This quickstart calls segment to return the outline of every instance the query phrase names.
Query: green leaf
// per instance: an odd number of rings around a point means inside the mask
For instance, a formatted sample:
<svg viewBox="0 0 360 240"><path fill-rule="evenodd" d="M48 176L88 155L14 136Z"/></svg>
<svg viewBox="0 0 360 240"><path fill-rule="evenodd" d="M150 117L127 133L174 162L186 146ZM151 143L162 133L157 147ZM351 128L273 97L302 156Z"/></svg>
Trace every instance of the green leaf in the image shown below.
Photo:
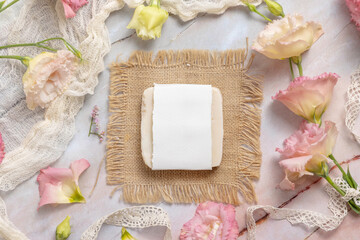
<svg viewBox="0 0 360 240"><path fill-rule="evenodd" d="M350 175L349 166L347 170L347 175L349 179L352 183L352 186L351 187L355 189L357 189L358 185L354 179L353 178L351 174Z"/></svg>
<svg viewBox="0 0 360 240"><path fill-rule="evenodd" d="M2 8L5 3L5 1L0 1L0 10Z"/></svg>
<svg viewBox="0 0 360 240"><path fill-rule="evenodd" d="M359 215L360 215L360 210L359 206L357 206L353 200L350 200L348 203L352 210Z"/></svg>

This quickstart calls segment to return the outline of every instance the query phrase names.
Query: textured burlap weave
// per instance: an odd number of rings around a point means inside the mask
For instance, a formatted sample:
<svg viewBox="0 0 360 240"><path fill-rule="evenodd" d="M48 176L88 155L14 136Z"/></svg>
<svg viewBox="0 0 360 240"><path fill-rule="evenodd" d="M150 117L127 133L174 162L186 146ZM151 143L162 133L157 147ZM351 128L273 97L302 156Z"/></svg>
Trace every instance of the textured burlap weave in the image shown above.
<svg viewBox="0 0 360 240"><path fill-rule="evenodd" d="M249 65L245 66L247 51L239 50L217 52L186 50L176 52L170 51L160 51L154 59L151 52L136 52L129 58L128 62L114 63L111 67L111 81L109 101L110 116L107 133L107 183L111 185L118 185L123 191L124 200L131 203L144 203L157 202L162 200L172 203L182 203L201 202L209 200L236 204L240 203L238 192L240 191L247 202L255 202L256 198L252 181L258 179L261 161L261 155L259 138L260 134L260 110L258 106L262 100L262 81L247 74ZM211 171L153 171L144 164L141 153L141 138L140 130L142 93L146 88L151 87L154 83L163 84L175 83L192 84L209 84L220 89L223 96L224 136L223 158L220 167L216 168Z"/></svg>

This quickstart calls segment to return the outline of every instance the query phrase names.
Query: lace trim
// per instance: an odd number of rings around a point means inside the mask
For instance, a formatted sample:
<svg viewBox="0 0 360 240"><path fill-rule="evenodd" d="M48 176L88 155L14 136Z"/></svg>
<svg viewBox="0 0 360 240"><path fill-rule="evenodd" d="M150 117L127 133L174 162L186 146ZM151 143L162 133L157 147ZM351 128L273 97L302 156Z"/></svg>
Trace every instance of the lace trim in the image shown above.
<svg viewBox="0 0 360 240"><path fill-rule="evenodd" d="M283 208L278 208L271 206L266 206L260 205L256 206L252 206L247 209L247 227L248 231L247 240L255 240L256 228L256 224L254 218L254 211L261 209L269 214L270 218L280 220L285 219L292 224L297 224L301 223L309 227L318 227L326 231L330 231L336 229L341 223L347 214L348 212L347 201L353 198L356 204L360 204L360 193L359 189L353 189L341 178L337 178L333 180L346 194L343 198L332 186L328 185L324 188L330 198L328 205L329 210L332 212L332 216L325 215L317 212L306 210L302 210Z"/></svg>
<svg viewBox="0 0 360 240"><path fill-rule="evenodd" d="M352 74L351 79L351 83L347 91L348 99L345 105L346 116L345 123L348 128L353 134L356 140L360 143L360 133L359 128L360 122L356 123L359 116L360 110L360 66L357 71Z"/></svg>
<svg viewBox="0 0 360 240"><path fill-rule="evenodd" d="M172 240L171 235L170 220L167 213L161 208L153 206L139 206L135 207L127 208L120 210L116 211L108 215L101 218L95 223L88 228L81 236L81 240L94 240L96 239L101 228L104 223L110 225L120 226L128 228L144 228L158 226L163 226L167 227L165 235L163 239L166 240Z"/></svg>

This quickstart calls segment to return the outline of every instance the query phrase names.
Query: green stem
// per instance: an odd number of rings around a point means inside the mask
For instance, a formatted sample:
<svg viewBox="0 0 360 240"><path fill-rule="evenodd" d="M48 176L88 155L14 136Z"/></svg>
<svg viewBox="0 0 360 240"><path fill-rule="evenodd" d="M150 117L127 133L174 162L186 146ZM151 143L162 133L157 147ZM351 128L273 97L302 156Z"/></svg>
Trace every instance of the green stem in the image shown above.
<svg viewBox="0 0 360 240"><path fill-rule="evenodd" d="M339 169L343 175L343 176L347 176L347 175L341 166L332 154L330 154L329 157Z"/></svg>
<svg viewBox="0 0 360 240"><path fill-rule="evenodd" d="M32 46L45 49L51 51L55 52L58 50L44 45L43 44L53 40L61 40L69 51L70 51L76 56L81 59L82 59L81 54L78 50L69 43L63 38L57 37L53 38L46 39L35 43L11 44L13 45L0 46L0 49L3 49L17 47L21 47Z"/></svg>
<svg viewBox="0 0 360 240"><path fill-rule="evenodd" d="M0 58L7 59L14 59L22 61L26 59L25 58L20 56L12 56L14 55L2 56L0 54Z"/></svg>
<svg viewBox="0 0 360 240"><path fill-rule="evenodd" d="M39 43L25 43L23 44L14 44L10 45L0 46L0 49L12 48L17 47L21 47L32 46L40 48L47 49L47 50L56 52L57 50L53 48L42 45Z"/></svg>
<svg viewBox="0 0 360 240"><path fill-rule="evenodd" d="M290 67L292 79L292 81L295 77L293 69L292 62L291 58L290 57L289 60Z"/></svg>
<svg viewBox="0 0 360 240"><path fill-rule="evenodd" d="M54 37L56 38L52 38L46 39L42 41L38 42L39 44L54 40L61 40L69 51L70 51L76 56L80 59L82 59L81 53L73 46L69 43L63 38L59 37Z"/></svg>
<svg viewBox="0 0 360 240"><path fill-rule="evenodd" d="M16 0L12 1L12 2L8 4L4 7L0 9L0 14L2 12L11 6L19 1L20 0Z"/></svg>
<svg viewBox="0 0 360 240"><path fill-rule="evenodd" d="M268 18L264 15L262 14L258 11L257 10L256 8L254 11L256 13L262 17L266 20L270 22L272 22L272 20Z"/></svg>
<svg viewBox="0 0 360 240"><path fill-rule="evenodd" d="M299 75L302 76L303 76L303 69L300 61L297 65L299 71Z"/></svg>
<svg viewBox="0 0 360 240"><path fill-rule="evenodd" d="M335 184L329 176L330 175L325 175L327 176L323 176L328 182L331 186L333 186L335 190L341 194L342 197L343 195L344 197L345 193L344 191L340 189L340 187Z"/></svg>
<svg viewBox="0 0 360 240"><path fill-rule="evenodd" d="M101 135L95 132L90 132L90 134L98 136L99 138L103 137ZM89 134L89 136L90 136L90 135Z"/></svg>
<svg viewBox="0 0 360 240"><path fill-rule="evenodd" d="M91 133L93 122L93 116L91 119L91 122L89 130L88 137L92 134Z"/></svg>
<svg viewBox="0 0 360 240"><path fill-rule="evenodd" d="M5 55L7 56L0 55L0 59L13 59L21 61L25 66L28 66L29 65L29 61L32 59L28 57L19 56L9 55Z"/></svg>

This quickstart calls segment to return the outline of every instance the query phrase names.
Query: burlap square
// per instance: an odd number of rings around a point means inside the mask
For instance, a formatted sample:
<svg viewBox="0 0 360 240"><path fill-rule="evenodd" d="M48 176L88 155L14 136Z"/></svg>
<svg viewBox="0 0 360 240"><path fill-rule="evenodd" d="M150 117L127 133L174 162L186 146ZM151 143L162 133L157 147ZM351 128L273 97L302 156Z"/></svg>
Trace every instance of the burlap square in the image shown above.
<svg viewBox="0 0 360 240"><path fill-rule="evenodd" d="M123 192L124 200L131 203L154 203L162 200L172 203L197 203L209 200L234 204L240 204L238 192L241 192L246 201L253 203L256 199L252 181L258 179L261 161L261 153L259 140L260 132L260 110L258 106L262 100L262 81L246 74L249 66L245 66L246 51L242 49L222 52L198 51L194 50L172 51L160 51L154 59L151 52L135 52L127 62L111 64L111 81L109 101L110 116L107 132L107 183L111 185L119 185ZM152 87L154 83L163 84L175 83L190 84L209 84L220 89L223 96L224 131L223 152L223 157L221 165L211 171L153 171L144 164L141 153L141 136L140 132L142 93L146 88Z"/></svg>

